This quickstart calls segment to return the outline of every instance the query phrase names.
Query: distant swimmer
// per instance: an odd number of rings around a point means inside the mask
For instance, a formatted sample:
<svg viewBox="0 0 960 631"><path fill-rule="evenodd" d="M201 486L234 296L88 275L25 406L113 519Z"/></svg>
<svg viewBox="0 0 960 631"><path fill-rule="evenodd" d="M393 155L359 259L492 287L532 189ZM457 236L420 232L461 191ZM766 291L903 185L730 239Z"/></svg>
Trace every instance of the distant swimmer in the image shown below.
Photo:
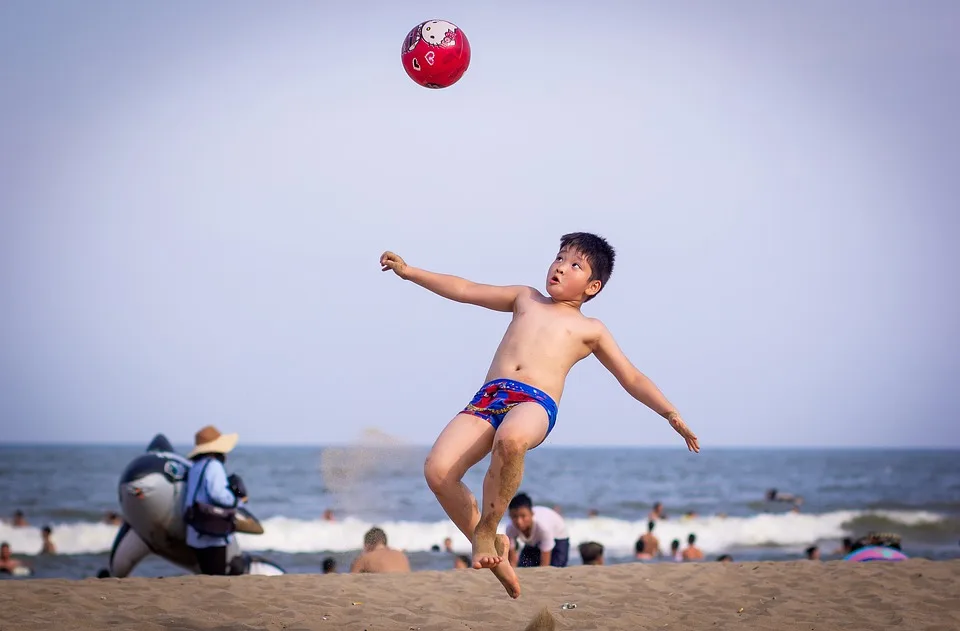
<svg viewBox="0 0 960 631"><path fill-rule="evenodd" d="M680 550L680 543L679 539L674 539L671 541L670 548L671 552L670 553L671 560L675 562L679 562L683 560L681 551Z"/></svg>
<svg viewBox="0 0 960 631"><path fill-rule="evenodd" d="M663 505L659 500L653 504L652 510L648 513L648 521L662 520L666 520L669 518L664 511Z"/></svg>
<svg viewBox="0 0 960 631"><path fill-rule="evenodd" d="M49 526L44 526L41 532L42 536L42 545L41 554L48 555L56 554L56 547L52 539L52 528Z"/></svg>
<svg viewBox="0 0 960 631"><path fill-rule="evenodd" d="M796 506L802 505L804 499L800 496L796 496L788 493L782 493L775 489L769 489L766 493L766 501L773 502L792 503Z"/></svg>
<svg viewBox="0 0 960 631"><path fill-rule="evenodd" d="M661 555L660 544L658 539L653 533L656 525L656 521L650 520L647 525L647 532L638 538L643 542L643 551L651 557L649 558L659 558Z"/></svg>
<svg viewBox="0 0 960 631"><path fill-rule="evenodd" d="M380 527L372 527L364 536L364 544L362 552L355 560L350 569L350 573L405 573L411 571L409 560L404 552L388 547L386 534Z"/></svg>
<svg viewBox="0 0 960 631"><path fill-rule="evenodd" d="M646 550L646 545L643 539L639 538L635 543L635 558L638 560L653 560L653 555Z"/></svg>
<svg viewBox="0 0 960 631"><path fill-rule="evenodd" d="M703 560L704 556L703 552L696 545L696 536L693 532L688 535L688 546L682 551L682 557L684 561L696 561Z"/></svg>
<svg viewBox="0 0 960 631"><path fill-rule="evenodd" d="M511 500L508 507L511 522L506 526L506 535L511 543L508 555L509 563L514 567L537 567L542 566L567 567L569 552L569 537L565 521L561 515L550 508L543 506L534 507L528 494L520 493ZM523 547L520 552L516 552L516 543Z"/></svg>
<svg viewBox="0 0 960 631"><path fill-rule="evenodd" d="M18 509L14 513L11 521L11 525L16 528L20 528L29 526L28 522L23 511Z"/></svg>
<svg viewBox="0 0 960 631"><path fill-rule="evenodd" d="M12 557L12 553L10 545L6 542L2 542L0 545L0 572L8 574L15 574L19 568L25 568L24 564L20 561Z"/></svg>
<svg viewBox="0 0 960 631"><path fill-rule="evenodd" d="M636 368L601 321L583 314L582 307L606 287L613 270L615 251L604 238L586 231L562 235L557 252L546 273L546 296L534 287L522 285L496 286L410 266L396 253L385 251L380 258L380 268L449 300L511 314L510 322L493 357L483 384L466 406L449 421L432 446L424 467L425 480L450 519L471 542L473 567L490 569L512 599L521 596L519 579L507 559L509 542L497 532L511 497L517 493L523 476L526 453L545 442L557 423L559 403L570 369L592 355L612 374L631 397L668 421L671 428L681 436L690 452L700 452L698 438L654 382ZM482 511L462 480L469 469L489 455L490 461L483 485ZM490 264L504 257L486 252L479 256ZM419 388L429 388L431 375L421 375ZM387 367L391 371L400 374L407 368L401 363ZM396 305L385 306L385 318L396 311ZM411 393L410 404L420 404L417 394Z"/></svg>

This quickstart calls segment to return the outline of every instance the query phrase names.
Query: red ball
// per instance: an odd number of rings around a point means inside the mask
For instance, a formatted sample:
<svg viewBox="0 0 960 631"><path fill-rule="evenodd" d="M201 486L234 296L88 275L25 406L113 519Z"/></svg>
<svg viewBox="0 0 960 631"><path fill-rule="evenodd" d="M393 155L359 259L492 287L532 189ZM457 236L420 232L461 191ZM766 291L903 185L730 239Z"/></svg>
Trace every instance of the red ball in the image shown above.
<svg viewBox="0 0 960 631"><path fill-rule="evenodd" d="M404 40L401 53L401 61L408 76L421 86L436 89L449 87L458 81L468 68L471 57L470 45L463 31L450 22L442 20L431 20L422 23L413 28Z"/></svg>

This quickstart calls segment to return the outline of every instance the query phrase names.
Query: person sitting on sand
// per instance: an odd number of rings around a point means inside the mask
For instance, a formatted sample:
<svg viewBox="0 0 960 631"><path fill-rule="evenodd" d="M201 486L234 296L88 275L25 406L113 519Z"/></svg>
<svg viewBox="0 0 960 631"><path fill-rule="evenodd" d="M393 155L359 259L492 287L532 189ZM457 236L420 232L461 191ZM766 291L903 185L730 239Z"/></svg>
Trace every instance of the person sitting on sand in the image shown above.
<svg viewBox="0 0 960 631"><path fill-rule="evenodd" d="M679 539L675 539L671 541L670 548L671 550L670 555L671 559L675 562L679 562L683 560L682 555L680 551L680 543Z"/></svg>
<svg viewBox="0 0 960 631"><path fill-rule="evenodd" d="M12 557L12 550L8 542L2 542L0 545L0 572L11 574L18 568L23 566L22 562Z"/></svg>
<svg viewBox="0 0 960 631"><path fill-rule="evenodd" d="M602 544L595 542L583 542L578 547L583 565L604 565L604 548Z"/></svg>
<svg viewBox="0 0 960 631"><path fill-rule="evenodd" d="M644 552L650 555L650 558L657 558L662 557L658 538L653 533L656 523L655 521L651 520L647 526L649 530L639 538L643 543L643 548Z"/></svg>
<svg viewBox="0 0 960 631"><path fill-rule="evenodd" d="M506 535L510 543L508 559L512 567L537 567L541 566L566 567L568 562L569 548L569 537L565 521L561 515L552 509L544 506L533 506L532 501L526 493L519 493L508 504L510 521L506 528ZM516 549L518 544L523 547L518 554Z"/></svg>
<svg viewBox="0 0 960 631"><path fill-rule="evenodd" d="M56 554L56 547L52 539L52 528L48 525L43 527L41 532L42 538L42 548L40 554L49 555Z"/></svg>
<svg viewBox="0 0 960 631"><path fill-rule="evenodd" d="M337 569L337 565L336 560L332 557L325 557L322 562L322 573L325 574L336 573Z"/></svg>
<svg viewBox="0 0 960 631"><path fill-rule="evenodd" d="M433 445L424 465L425 480L448 516L472 544L473 568L490 568L512 598L520 597L520 584L510 562L506 563L510 541L496 532L509 502L521 484L526 452L542 444L555 427L559 401L570 369L592 353L632 397L664 418L685 441L689 451L699 452L698 439L657 386L634 366L599 319L585 317L580 308L604 289L613 271L615 251L604 238L579 231L561 236L559 251L547 271L547 297L529 285L493 286L409 266L398 254L387 251L380 256L381 271L389 271L447 299L513 315L492 361L484 384L471 401L448 423ZM479 512L476 500L462 480L468 469L492 453L483 485L483 510ZM486 253L491 262L498 258Z"/></svg>
<svg viewBox="0 0 960 631"><path fill-rule="evenodd" d="M814 545L807 548L804 552L806 559L815 561L820 559L820 551L818 546Z"/></svg>
<svg viewBox="0 0 960 631"><path fill-rule="evenodd" d="M696 540L696 536L693 532L688 535L688 546L682 551L682 557L684 561L698 561L704 559L704 554L695 544Z"/></svg>
<svg viewBox="0 0 960 631"><path fill-rule="evenodd" d="M669 519L664 510L663 503L657 500L653 505L651 510L648 515L648 521L665 520Z"/></svg>
<svg viewBox="0 0 960 631"><path fill-rule="evenodd" d="M388 547L386 534L380 527L372 527L364 536L364 544L362 552L354 561L350 569L350 573L402 573L411 571L409 561L405 553Z"/></svg>

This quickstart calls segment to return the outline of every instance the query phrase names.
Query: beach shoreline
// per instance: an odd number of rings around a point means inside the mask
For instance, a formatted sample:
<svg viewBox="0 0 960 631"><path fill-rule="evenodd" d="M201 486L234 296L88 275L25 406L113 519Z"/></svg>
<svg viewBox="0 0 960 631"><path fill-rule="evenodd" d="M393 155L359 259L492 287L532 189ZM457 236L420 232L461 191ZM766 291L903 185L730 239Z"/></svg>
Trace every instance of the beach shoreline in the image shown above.
<svg viewBox="0 0 960 631"><path fill-rule="evenodd" d="M960 600L956 596L956 585L960 584L960 560L934 561L915 559L904 562L779 562L652 564L519 569L524 592L518 601L509 600L489 571L425 571L406 574L358 575L353 574L219 577L194 576L114 579L40 579L0 582L0 628L26 631L55 628L87 631L101 628L199 631L237 629L293 630L318 629L414 630L485 629L523 630L545 607L557 629L809 629L876 629L895 625L903 629L946 630L960 628Z"/></svg>

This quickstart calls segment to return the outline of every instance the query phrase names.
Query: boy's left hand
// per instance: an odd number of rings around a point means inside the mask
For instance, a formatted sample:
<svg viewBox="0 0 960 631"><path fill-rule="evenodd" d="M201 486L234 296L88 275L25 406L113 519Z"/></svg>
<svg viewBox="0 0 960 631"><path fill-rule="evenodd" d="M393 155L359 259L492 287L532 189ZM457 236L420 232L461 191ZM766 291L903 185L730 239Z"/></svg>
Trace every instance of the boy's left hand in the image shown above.
<svg viewBox="0 0 960 631"><path fill-rule="evenodd" d="M700 451L698 439L694 432L689 428L678 414L674 412L667 415L668 420L672 428L683 437L689 450L698 453Z"/></svg>

